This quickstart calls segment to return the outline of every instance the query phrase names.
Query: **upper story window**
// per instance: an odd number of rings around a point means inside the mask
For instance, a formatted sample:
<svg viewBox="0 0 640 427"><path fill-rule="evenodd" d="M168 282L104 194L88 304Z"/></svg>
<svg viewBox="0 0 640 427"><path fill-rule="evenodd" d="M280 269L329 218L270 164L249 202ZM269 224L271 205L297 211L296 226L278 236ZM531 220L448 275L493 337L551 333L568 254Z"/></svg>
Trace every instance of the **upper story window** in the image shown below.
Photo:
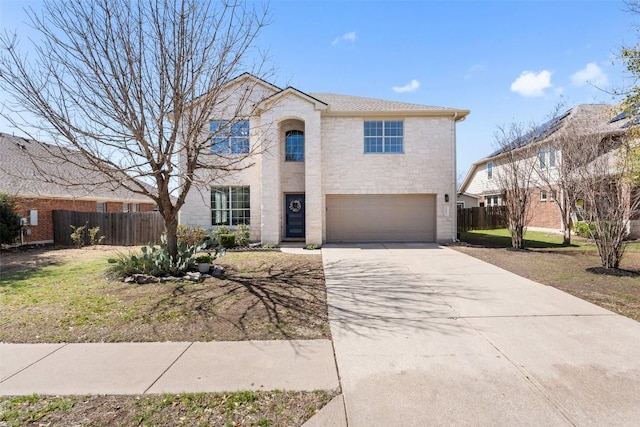
<svg viewBox="0 0 640 427"><path fill-rule="evenodd" d="M403 153L403 121L364 121L364 153Z"/></svg>
<svg viewBox="0 0 640 427"><path fill-rule="evenodd" d="M538 153L539 165L540 169L555 168L556 166L556 149L553 147L542 148Z"/></svg>
<svg viewBox="0 0 640 427"><path fill-rule="evenodd" d="M488 162L486 166L487 172L487 178L488 180L492 180L493 178L493 162Z"/></svg>
<svg viewBox="0 0 640 427"><path fill-rule="evenodd" d="M210 126L210 130L212 134L211 147L212 154L248 154L250 149L249 134L249 121L243 121L229 122L227 121L211 121Z"/></svg>
<svg viewBox="0 0 640 427"><path fill-rule="evenodd" d="M304 162L304 132L297 130L286 131L285 138L285 161Z"/></svg>

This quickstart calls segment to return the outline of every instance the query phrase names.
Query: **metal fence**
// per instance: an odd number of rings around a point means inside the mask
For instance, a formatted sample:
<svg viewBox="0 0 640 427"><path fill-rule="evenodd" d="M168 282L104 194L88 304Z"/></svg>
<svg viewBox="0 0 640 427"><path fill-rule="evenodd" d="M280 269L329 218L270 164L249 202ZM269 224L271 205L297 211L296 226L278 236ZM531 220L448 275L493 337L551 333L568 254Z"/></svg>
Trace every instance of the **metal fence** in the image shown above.
<svg viewBox="0 0 640 427"><path fill-rule="evenodd" d="M99 235L105 237L103 243L107 245L127 246L142 245L159 242L161 234L165 231L163 220L159 212L111 213L85 212L54 210L53 215L54 243L67 246L75 244L70 236L73 231L72 225L76 227L87 225L87 228L100 227ZM90 244L87 237L86 244Z"/></svg>
<svg viewBox="0 0 640 427"><path fill-rule="evenodd" d="M504 228L506 227L505 215L505 210L504 206L496 206L494 207L483 207L459 208L457 214L457 227L459 233L472 230L480 230Z"/></svg>

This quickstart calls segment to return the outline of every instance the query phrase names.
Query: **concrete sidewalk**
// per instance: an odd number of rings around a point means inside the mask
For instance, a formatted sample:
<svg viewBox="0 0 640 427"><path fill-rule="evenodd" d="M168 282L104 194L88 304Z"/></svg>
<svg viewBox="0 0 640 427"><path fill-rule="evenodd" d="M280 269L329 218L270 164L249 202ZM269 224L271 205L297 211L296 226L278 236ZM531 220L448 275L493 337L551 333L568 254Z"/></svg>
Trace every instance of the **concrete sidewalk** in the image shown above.
<svg viewBox="0 0 640 427"><path fill-rule="evenodd" d="M128 394L235 391L246 390L298 390L337 389L339 385L331 340L298 340L294 341L197 342L57 344L0 344L0 395L28 395L33 393L54 395L77 394Z"/></svg>
<svg viewBox="0 0 640 427"><path fill-rule="evenodd" d="M366 245L324 245L323 250L331 329L349 427L370 426L428 426L433 425L552 426L598 425L637 426L640 418L640 324L552 288L531 281L451 249L427 244L370 244Z"/></svg>

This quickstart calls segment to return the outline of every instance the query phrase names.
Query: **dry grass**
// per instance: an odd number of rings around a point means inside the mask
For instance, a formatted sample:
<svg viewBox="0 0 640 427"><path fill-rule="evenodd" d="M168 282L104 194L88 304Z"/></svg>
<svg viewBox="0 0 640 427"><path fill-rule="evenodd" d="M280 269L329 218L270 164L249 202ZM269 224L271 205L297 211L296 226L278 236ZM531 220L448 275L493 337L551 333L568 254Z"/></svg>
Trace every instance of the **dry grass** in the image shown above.
<svg viewBox="0 0 640 427"><path fill-rule="evenodd" d="M584 239L574 239L575 247L564 247L560 246L561 236L555 235L537 237L540 233L530 233L535 246L523 251L516 251L506 248L490 235L479 231L465 234L463 238L472 244L468 245L452 246L455 249L537 282L554 287L615 312L640 321L640 242L631 243L627 248L619 271L603 271L599 268L600 262L595 246Z"/></svg>
<svg viewBox="0 0 640 427"><path fill-rule="evenodd" d="M0 293L4 307L0 314L0 342L116 342L304 339L330 338L321 255L294 255L277 252L254 252L230 253L218 261L227 268L224 278L211 278L199 283L185 282L140 285L123 283L108 277L106 259L114 254L115 249L38 250L3 255L3 272L0 278Z"/></svg>

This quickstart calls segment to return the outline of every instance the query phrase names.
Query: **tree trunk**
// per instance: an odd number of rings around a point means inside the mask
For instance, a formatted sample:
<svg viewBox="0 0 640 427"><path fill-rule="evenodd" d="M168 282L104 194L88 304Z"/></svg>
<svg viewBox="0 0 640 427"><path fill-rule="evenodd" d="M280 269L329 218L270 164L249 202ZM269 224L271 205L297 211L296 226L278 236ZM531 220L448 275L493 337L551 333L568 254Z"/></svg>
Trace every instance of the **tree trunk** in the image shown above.
<svg viewBox="0 0 640 427"><path fill-rule="evenodd" d="M524 249L524 227L520 226L515 226L511 231L512 243L512 247L515 249Z"/></svg>
<svg viewBox="0 0 640 427"><path fill-rule="evenodd" d="M563 246L571 246L571 227L572 223L571 216L571 212L568 208L568 204L565 198L563 202L564 207L563 212L563 228L564 226L563 235Z"/></svg>
<svg viewBox="0 0 640 427"><path fill-rule="evenodd" d="M177 259L178 251L177 230L178 226L178 222L177 218L173 217L169 219L165 218L165 225L167 236L167 247L170 255L174 260Z"/></svg>

